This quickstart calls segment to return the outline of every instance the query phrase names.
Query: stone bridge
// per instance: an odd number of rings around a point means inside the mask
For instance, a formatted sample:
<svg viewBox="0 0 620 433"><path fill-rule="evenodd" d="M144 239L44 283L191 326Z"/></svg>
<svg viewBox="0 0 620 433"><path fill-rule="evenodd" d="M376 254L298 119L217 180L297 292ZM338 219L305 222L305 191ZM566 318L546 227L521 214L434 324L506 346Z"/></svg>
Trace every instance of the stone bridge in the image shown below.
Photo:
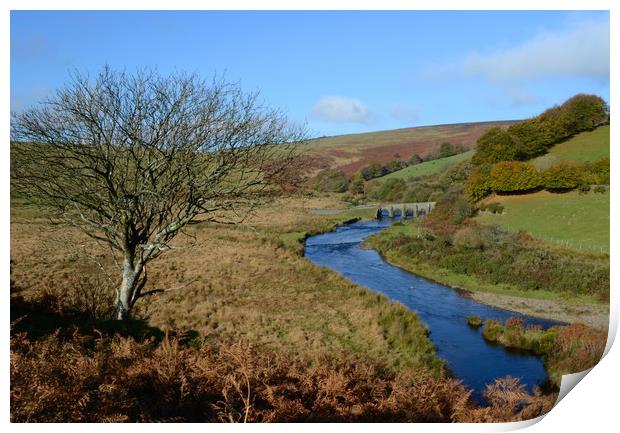
<svg viewBox="0 0 620 433"><path fill-rule="evenodd" d="M416 218L430 213L435 206L435 202L422 202L418 203L388 203L380 204L377 209L377 220L385 216L392 218L405 218L409 216Z"/></svg>

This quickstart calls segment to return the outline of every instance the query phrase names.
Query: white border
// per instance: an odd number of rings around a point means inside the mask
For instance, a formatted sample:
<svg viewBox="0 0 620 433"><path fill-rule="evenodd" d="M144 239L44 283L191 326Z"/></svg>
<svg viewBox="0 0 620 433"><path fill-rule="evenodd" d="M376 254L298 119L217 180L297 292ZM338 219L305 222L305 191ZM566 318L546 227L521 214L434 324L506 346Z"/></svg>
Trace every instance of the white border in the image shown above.
<svg viewBox="0 0 620 433"><path fill-rule="evenodd" d="M196 10L200 9L225 10L263 9L268 10L330 10L353 9L367 10L390 9L427 10L610 10L611 36L611 77L618 77L618 56L613 54L619 52L618 11L620 3L609 0L569 0L475 1L442 0L428 1L384 0L380 2L341 0L290 1L276 0L254 1L214 1L176 0L172 2L161 0L142 1L126 0L91 1L63 0L52 1L36 0L4 0L1 4L0 35L3 66L0 72L3 103L0 108L1 130L5 141L0 162L4 179L2 190L4 203L2 214L2 254L0 265L5 284L9 281L10 238L9 156L10 56L10 10L33 10L44 9L67 10L77 9L84 10ZM474 432L511 430L533 425L530 429L534 432L562 431L608 431L618 424L617 388L619 383L617 367L620 363L617 347L611 346L618 324L617 267L612 260L612 286L610 336L607 349L608 353L577 387L571 392L543 419L523 423L503 424L484 424L428 425L392 424L385 426L362 424L335 425L323 424L320 429L330 431L353 430L357 432L388 428L392 431L408 431L422 429L426 431L438 431L453 430ZM620 167L615 146L619 144L614 105L618 92L616 83L612 79L610 102L612 110L611 145L612 176L611 199L611 221L618 221L618 177L616 167ZM249 428L258 431L314 431L318 426L311 424L280 424L241 426L182 424L173 428L197 430L236 431ZM9 419L9 331L8 327L9 303L5 301L2 305L5 322L2 349L6 364L2 371L5 387L2 397L2 419L7 424ZM15 431L27 431L42 428L67 432L84 430L85 425L43 425L9 424L8 428ZM168 431L170 426L154 424L126 426L93 425L86 427L95 431L110 430L134 430ZM613 223L611 229L611 257L616 258L619 232Z"/></svg>

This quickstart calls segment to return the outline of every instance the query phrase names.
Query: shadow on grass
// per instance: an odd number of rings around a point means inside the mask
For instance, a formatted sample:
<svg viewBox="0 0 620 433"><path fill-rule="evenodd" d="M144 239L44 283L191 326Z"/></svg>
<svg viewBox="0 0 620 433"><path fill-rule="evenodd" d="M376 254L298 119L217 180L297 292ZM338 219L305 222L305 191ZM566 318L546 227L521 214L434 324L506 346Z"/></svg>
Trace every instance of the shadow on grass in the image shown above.
<svg viewBox="0 0 620 433"><path fill-rule="evenodd" d="M84 335L99 336L104 335L108 336L119 335L125 337L131 337L137 341L142 341L154 339L159 342L164 336L164 332L160 329L149 325L145 319L130 319L122 321L114 320L94 320L83 312L63 309L59 305L58 299L54 296L46 295L34 300L27 300L19 295L13 295L10 302L11 334L25 333L30 340L39 339L56 333L61 337L69 337L78 332ZM197 332L188 331L186 339L191 340L197 337Z"/></svg>

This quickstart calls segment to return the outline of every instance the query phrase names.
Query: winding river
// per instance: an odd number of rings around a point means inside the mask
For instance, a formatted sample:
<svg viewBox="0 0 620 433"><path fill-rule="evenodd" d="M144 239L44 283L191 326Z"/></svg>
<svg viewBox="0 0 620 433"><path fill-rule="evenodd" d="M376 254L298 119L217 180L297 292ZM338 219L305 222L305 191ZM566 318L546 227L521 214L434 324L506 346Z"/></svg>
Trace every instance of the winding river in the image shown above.
<svg viewBox="0 0 620 433"><path fill-rule="evenodd" d="M467 325L467 316L476 315L484 319L494 319L502 321L510 317L520 317L527 324L536 324L545 328L557 323L528 316L478 303L451 288L414 275L388 263L374 250L360 247L363 239L391 225L393 221L385 219L379 221L362 221L339 227L336 231L309 237L305 244L305 256L313 262L336 271L357 284L381 293L413 310L430 331L430 337L434 344L438 355L445 360L450 371L468 387L474 389L474 397L478 399L488 383L492 383L497 378L508 375L520 378L530 391L536 385L544 385L547 376L541 358L525 353L508 350L500 346L487 343L481 335L481 329L473 329Z"/></svg>

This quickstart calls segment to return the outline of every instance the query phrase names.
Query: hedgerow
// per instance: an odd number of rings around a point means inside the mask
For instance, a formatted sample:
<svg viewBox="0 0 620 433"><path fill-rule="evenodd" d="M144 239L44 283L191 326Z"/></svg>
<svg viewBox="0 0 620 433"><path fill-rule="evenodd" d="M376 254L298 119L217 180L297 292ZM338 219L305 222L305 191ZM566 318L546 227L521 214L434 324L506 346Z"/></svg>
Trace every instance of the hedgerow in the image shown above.
<svg viewBox="0 0 620 433"><path fill-rule="evenodd" d="M603 158L593 162L580 163L564 161L538 172L531 163L516 161L505 161L490 165L486 164L479 167L474 171L467 181L464 192L470 202L475 202L494 192L499 194L506 193L526 193L539 189L545 189L551 191L566 191L574 189L582 185L594 185L609 184L610 176L609 158Z"/></svg>

